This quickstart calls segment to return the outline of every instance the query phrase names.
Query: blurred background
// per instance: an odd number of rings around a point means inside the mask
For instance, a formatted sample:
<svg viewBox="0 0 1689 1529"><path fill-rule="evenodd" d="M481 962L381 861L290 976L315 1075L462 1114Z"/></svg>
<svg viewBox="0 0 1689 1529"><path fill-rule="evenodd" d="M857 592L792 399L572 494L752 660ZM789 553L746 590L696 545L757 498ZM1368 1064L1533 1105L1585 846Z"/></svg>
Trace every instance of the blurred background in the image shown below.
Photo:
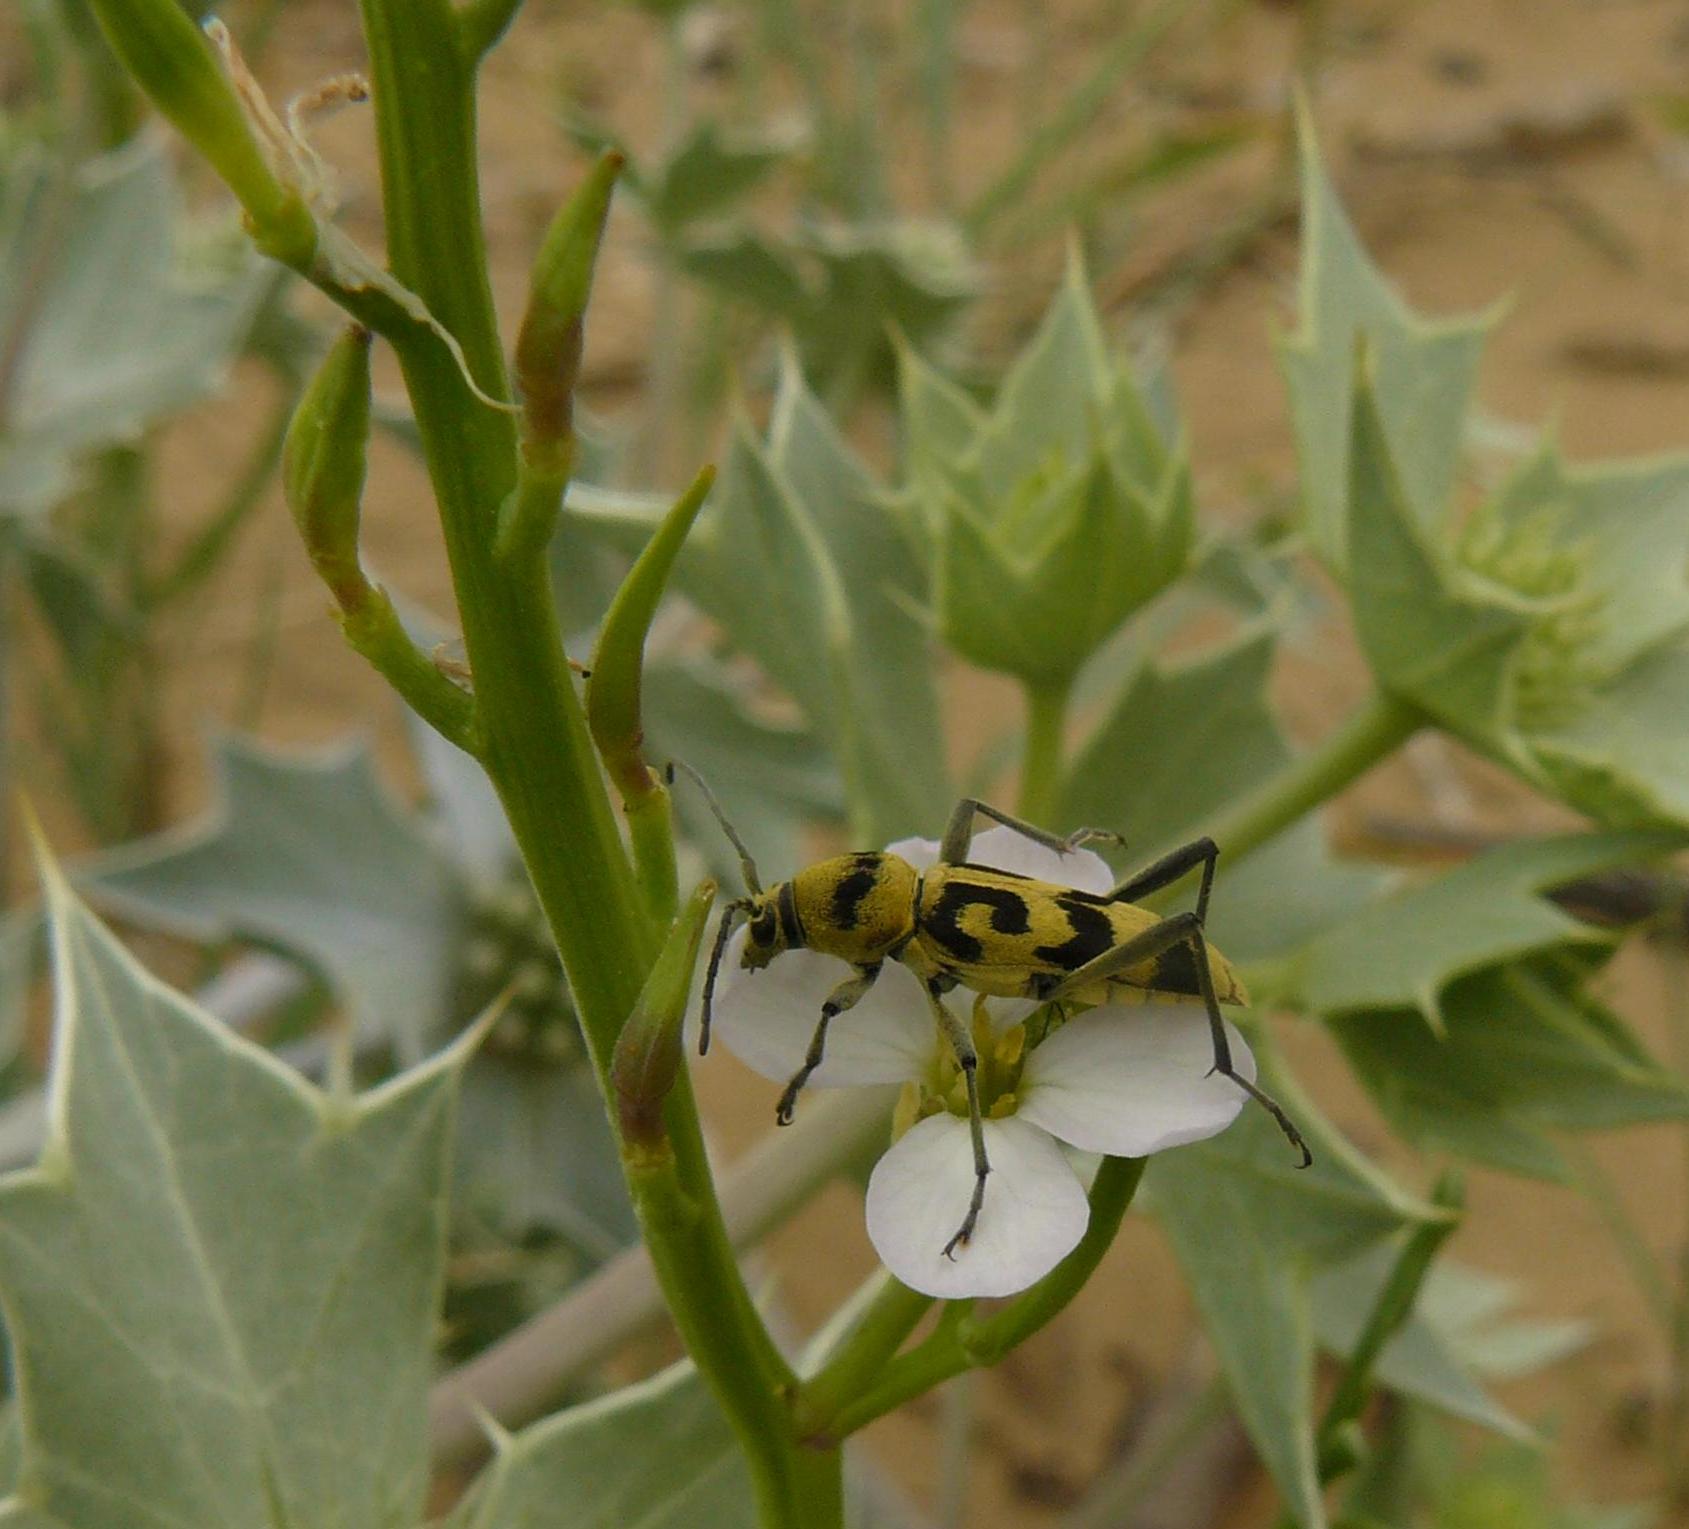
<svg viewBox="0 0 1689 1529"><path fill-rule="evenodd" d="M483 78L483 191L496 297L511 334L541 231L598 146L620 144L631 158L600 261L582 378L590 479L605 495L671 494L720 449L735 416L764 421L785 346L871 466L894 464L895 342L988 386L1037 324L1077 247L1112 340L1167 365L1189 435L1203 513L1239 527L1272 524L1295 495L1295 459L1272 339L1291 325L1298 265L1291 89L1304 78L1335 183L1371 253L1421 312L1450 315L1508 304L1479 379L1486 426L1500 436L1553 419L1573 460L1689 445L1689 7L1674 0L766 0L642 8L529 1ZM248 785L284 764L207 738L342 749L284 789L373 791L346 739L366 740L393 804L453 790L420 750L383 683L344 647L273 481L279 427L332 322L325 305L241 261L216 187L155 157L86 186L70 168L148 128L112 77L75 1L16 0L0 16L5 179L0 214L0 662L6 782L28 790L61 854L147 841L131 893L164 904L152 835L206 811L218 762ZM1195 1407L1214 1373L1175 1268L1155 1229L1134 1217L1097 1279L1051 1328L1002 1364L873 1427L866 1439L891 1495L935 1506L932 1524L1197 1526L1270 1523L1272 1495L1224 1406ZM1495 1392L1548 1440L1544 1453L1451 1429L1425 1438L1426 1523L1456 1525L1689 1524L1689 1500L1669 1506L1661 1440L1689 1359L1689 1314L1674 1355L1595 1202L1553 1185L1475 1170L1453 1256L1480 1279L1449 1298L1509 1321L1491 1357ZM1436 734L1360 783L1334 816L1338 847L1429 866L1511 833L1556 826L1555 810ZM564 1286L612 1222L559 1232L540 1174L523 1213L489 1212L455 1265L452 1345L465 1353ZM376 440L364 517L369 562L450 648L450 590L424 475L399 415ZM505 1053L567 1052L550 961L517 881L482 875L462 959L437 980L461 1016L519 969L536 1016ZM348 0L234 0L222 14L275 99L362 65L358 16ZM872 1264L855 1198L835 1188L772 1240L762 1270L796 1330L824 1317ZM1653 1253L1683 1244L1689 1177L1682 1129L1652 1126L1602 1135L1587 1150ZM1340 625L1316 623L1275 673L1273 698L1293 738L1310 739L1347 714L1367 683ZM1411 1181L1415 1171L1315 1026L1287 1028L1284 1046L1338 1125ZM313 140L337 177L346 225L368 249L382 240L370 115L352 106L315 124ZM994 719L1020 705L1009 683L954 665L944 691L958 774L1006 779ZM1667 1056L1688 967L1669 934L1621 961L1616 984L1646 1041ZM794 743L765 845L799 856L837 841L825 772ZM699 1078L711 1126L729 1157L767 1132L775 1089L714 1058ZM42 425L18 400L24 337L63 319L54 417ZM181 941L143 933L146 956L186 986L223 972L242 941ZM45 1004L38 991L17 1004L19 1088L39 1058ZM4 907L21 907L33 878L15 824L4 837ZM1189 1422L1186 1453L1140 1480L1172 1418ZM217 910L176 900L177 933L219 934ZM575 551L607 581L615 553L585 541ZM377 395L399 400L396 372L378 350ZM744 725L780 730L778 708L749 706ZM667 639L684 650L699 618L680 613ZM196 274L187 295L163 278L184 258ZM523 1149L546 1161L545 1127Z"/></svg>

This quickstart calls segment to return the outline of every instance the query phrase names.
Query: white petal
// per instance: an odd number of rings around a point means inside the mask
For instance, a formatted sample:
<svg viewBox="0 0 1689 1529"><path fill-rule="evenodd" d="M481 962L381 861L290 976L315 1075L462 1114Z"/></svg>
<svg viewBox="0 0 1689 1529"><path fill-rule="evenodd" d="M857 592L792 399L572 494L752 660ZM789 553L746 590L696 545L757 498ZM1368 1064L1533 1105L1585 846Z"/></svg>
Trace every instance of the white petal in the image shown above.
<svg viewBox="0 0 1689 1529"><path fill-rule="evenodd" d="M900 857L919 870L925 870L937 863L941 845L939 841L914 837L893 842L886 846L885 852Z"/></svg>
<svg viewBox="0 0 1689 1529"><path fill-rule="evenodd" d="M965 1217L975 1180L968 1121L946 1113L921 1120L880 1159L869 1180L866 1203L867 1233L889 1272L911 1288L944 1299L1007 1295L1028 1287L1051 1269L1081 1240L1090 1209L1084 1192L1058 1145L1045 1133L1017 1118L985 1122L985 1140L991 1168L980 1217L970 1242L948 1258L943 1251Z"/></svg>
<svg viewBox="0 0 1689 1529"><path fill-rule="evenodd" d="M740 961L749 930L742 926L730 937L714 996L713 1034L744 1062L763 1075L784 1084L801 1068L826 999L853 971L843 960L806 950L784 951L763 969L745 969ZM926 1075L938 1043L930 1010L915 976L896 962L887 962L873 988L855 1007L840 1014L829 1027L823 1063L809 1081L819 1087L901 1082Z"/></svg>
<svg viewBox="0 0 1689 1529"><path fill-rule="evenodd" d="M1232 1122L1248 1098L1234 1082L1211 1071L1214 1058L1207 1017L1200 1007L1185 1005L1101 1005L1068 1022L1028 1055L1020 1082L1018 1115L1076 1147L1117 1156L1140 1156L1217 1134ZM1238 1030L1226 1023L1234 1067L1252 1082L1256 1074L1254 1059Z"/></svg>
<svg viewBox="0 0 1689 1529"><path fill-rule="evenodd" d="M968 858L974 863L1097 894L1108 893L1116 883L1115 876L1100 856L1084 848L1061 853L1039 844L1007 826L997 826L974 836Z"/></svg>
<svg viewBox="0 0 1689 1529"><path fill-rule="evenodd" d="M1000 825L974 835L967 855L970 862L1098 894L1111 891L1117 880L1105 862L1096 854L1083 848L1062 854L1036 843L1017 831ZM904 859L920 871L936 865L941 847L939 841L911 837L886 846L886 851Z"/></svg>

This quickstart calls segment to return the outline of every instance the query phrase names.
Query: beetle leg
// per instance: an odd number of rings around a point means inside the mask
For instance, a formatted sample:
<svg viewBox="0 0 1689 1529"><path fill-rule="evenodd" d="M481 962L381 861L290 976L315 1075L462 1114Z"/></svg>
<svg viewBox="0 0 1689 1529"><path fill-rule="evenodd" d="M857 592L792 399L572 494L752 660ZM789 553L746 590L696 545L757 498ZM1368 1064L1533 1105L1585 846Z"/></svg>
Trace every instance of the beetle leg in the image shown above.
<svg viewBox="0 0 1689 1529"><path fill-rule="evenodd" d="M1227 1078L1269 1112L1292 1145L1302 1154L1302 1168L1311 1165L1312 1154L1301 1134L1284 1109L1266 1091L1236 1071L1217 999L1201 920L1195 912L1186 911L1172 916L1073 971L1047 996L1050 1001L1092 987L1183 944L1193 953L1199 989L1208 1016L1214 1055L1212 1070Z"/></svg>
<svg viewBox="0 0 1689 1529"><path fill-rule="evenodd" d="M942 864L960 864L966 862L976 814L987 817L1058 853L1069 853L1086 843L1101 840L1123 843L1121 836L1107 830L1082 827L1065 837L1053 834L975 798L962 798L953 811L942 841L939 859Z"/></svg>
<svg viewBox="0 0 1689 1529"><path fill-rule="evenodd" d="M969 1121L974 1163L975 1181L967 1212L959 1228L943 1248L944 1257L954 1259L956 1247L967 1245L974 1231L983 1205L986 1181L991 1170L984 1139L982 1113L979 1099L977 1079L978 1057L969 1028L943 1004L936 988L929 983L927 991L935 1019L950 1045L963 1072L969 1107Z"/></svg>
<svg viewBox="0 0 1689 1529"><path fill-rule="evenodd" d="M778 1125L788 1125L792 1122L797 1096L823 1060L828 1026L834 1017L852 1007L864 997L880 974L881 963L856 967L852 976L839 985L822 1005L821 1018L809 1044L804 1064L788 1083L777 1106L776 1117Z"/></svg>
<svg viewBox="0 0 1689 1529"><path fill-rule="evenodd" d="M1199 863L1203 869L1197 898L1196 915L1205 924L1208 901L1219 851L1213 839L1205 837L1177 848L1116 886L1107 900L1131 902L1176 882Z"/></svg>

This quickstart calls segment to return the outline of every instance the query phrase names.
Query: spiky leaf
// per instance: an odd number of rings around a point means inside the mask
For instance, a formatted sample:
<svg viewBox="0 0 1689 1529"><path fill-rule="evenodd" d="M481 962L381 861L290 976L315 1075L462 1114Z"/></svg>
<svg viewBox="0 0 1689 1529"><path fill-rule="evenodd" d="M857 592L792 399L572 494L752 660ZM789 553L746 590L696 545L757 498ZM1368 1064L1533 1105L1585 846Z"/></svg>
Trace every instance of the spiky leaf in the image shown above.
<svg viewBox="0 0 1689 1529"><path fill-rule="evenodd" d="M748 1474L721 1413L689 1364L681 1364L646 1382L538 1422L517 1435L500 1439L495 1457L441 1529L618 1529L637 1524L642 1529L685 1529L698 1524L717 1529L751 1529L758 1521Z"/></svg>
<svg viewBox="0 0 1689 1529"><path fill-rule="evenodd" d="M122 1529L288 1523L298 1529L411 1529L421 1512L427 1477L425 1403L441 1274L453 1104L465 1043L364 1098L328 1098L148 975L52 874L49 883L58 1001L48 1138L38 1166L0 1180L0 1289L13 1348L22 1434L19 1488L0 1510L0 1523Z"/></svg>
<svg viewBox="0 0 1689 1529"><path fill-rule="evenodd" d="M461 874L415 819L402 813L378 783L363 744L343 746L312 756L285 756L244 740L225 738L216 745L221 800L198 823L136 844L101 862L88 879L101 898L136 919L203 940L237 936L273 946L312 965L333 985L367 1038L390 1041L408 1061L422 1056L454 1017L447 1013L466 908Z"/></svg>

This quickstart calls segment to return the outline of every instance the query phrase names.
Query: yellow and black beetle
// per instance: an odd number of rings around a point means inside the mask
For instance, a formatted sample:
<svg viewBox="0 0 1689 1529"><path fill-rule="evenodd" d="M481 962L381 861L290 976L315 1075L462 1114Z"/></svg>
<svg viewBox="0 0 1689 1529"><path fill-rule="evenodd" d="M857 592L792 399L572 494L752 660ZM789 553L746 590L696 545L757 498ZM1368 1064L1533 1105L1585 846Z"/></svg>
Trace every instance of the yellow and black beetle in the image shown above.
<svg viewBox="0 0 1689 1529"><path fill-rule="evenodd" d="M725 905L707 970L702 998L700 1053L708 1050L715 986L726 947L738 919L749 923L742 965L762 968L785 950L808 949L845 960L854 970L825 1000L803 1065L788 1083L776 1109L779 1124L790 1124L798 1094L823 1060L829 1023L868 993L887 959L898 960L918 977L967 1081L976 1184L965 1219L943 1251L950 1256L969 1240L979 1216L989 1171L976 1080L977 1058L969 1029L941 1000L958 985L984 995L1095 1004L1123 988L1139 993L1201 998L1208 1014L1217 1071L1268 1110L1308 1166L1312 1155L1293 1121L1269 1094L1235 1070L1219 1004L1248 1001L1232 965L1206 944L1204 925L1219 848L1204 837L1171 852L1101 896L967 861L976 815L984 815L1061 854L1092 840L1118 836L1083 828L1063 839L969 797L958 803L945 832L937 864L924 871L888 851L830 857L763 891L752 859L702 781L690 769L739 855L748 894ZM1195 910L1162 917L1134 902L1201 867Z"/></svg>

